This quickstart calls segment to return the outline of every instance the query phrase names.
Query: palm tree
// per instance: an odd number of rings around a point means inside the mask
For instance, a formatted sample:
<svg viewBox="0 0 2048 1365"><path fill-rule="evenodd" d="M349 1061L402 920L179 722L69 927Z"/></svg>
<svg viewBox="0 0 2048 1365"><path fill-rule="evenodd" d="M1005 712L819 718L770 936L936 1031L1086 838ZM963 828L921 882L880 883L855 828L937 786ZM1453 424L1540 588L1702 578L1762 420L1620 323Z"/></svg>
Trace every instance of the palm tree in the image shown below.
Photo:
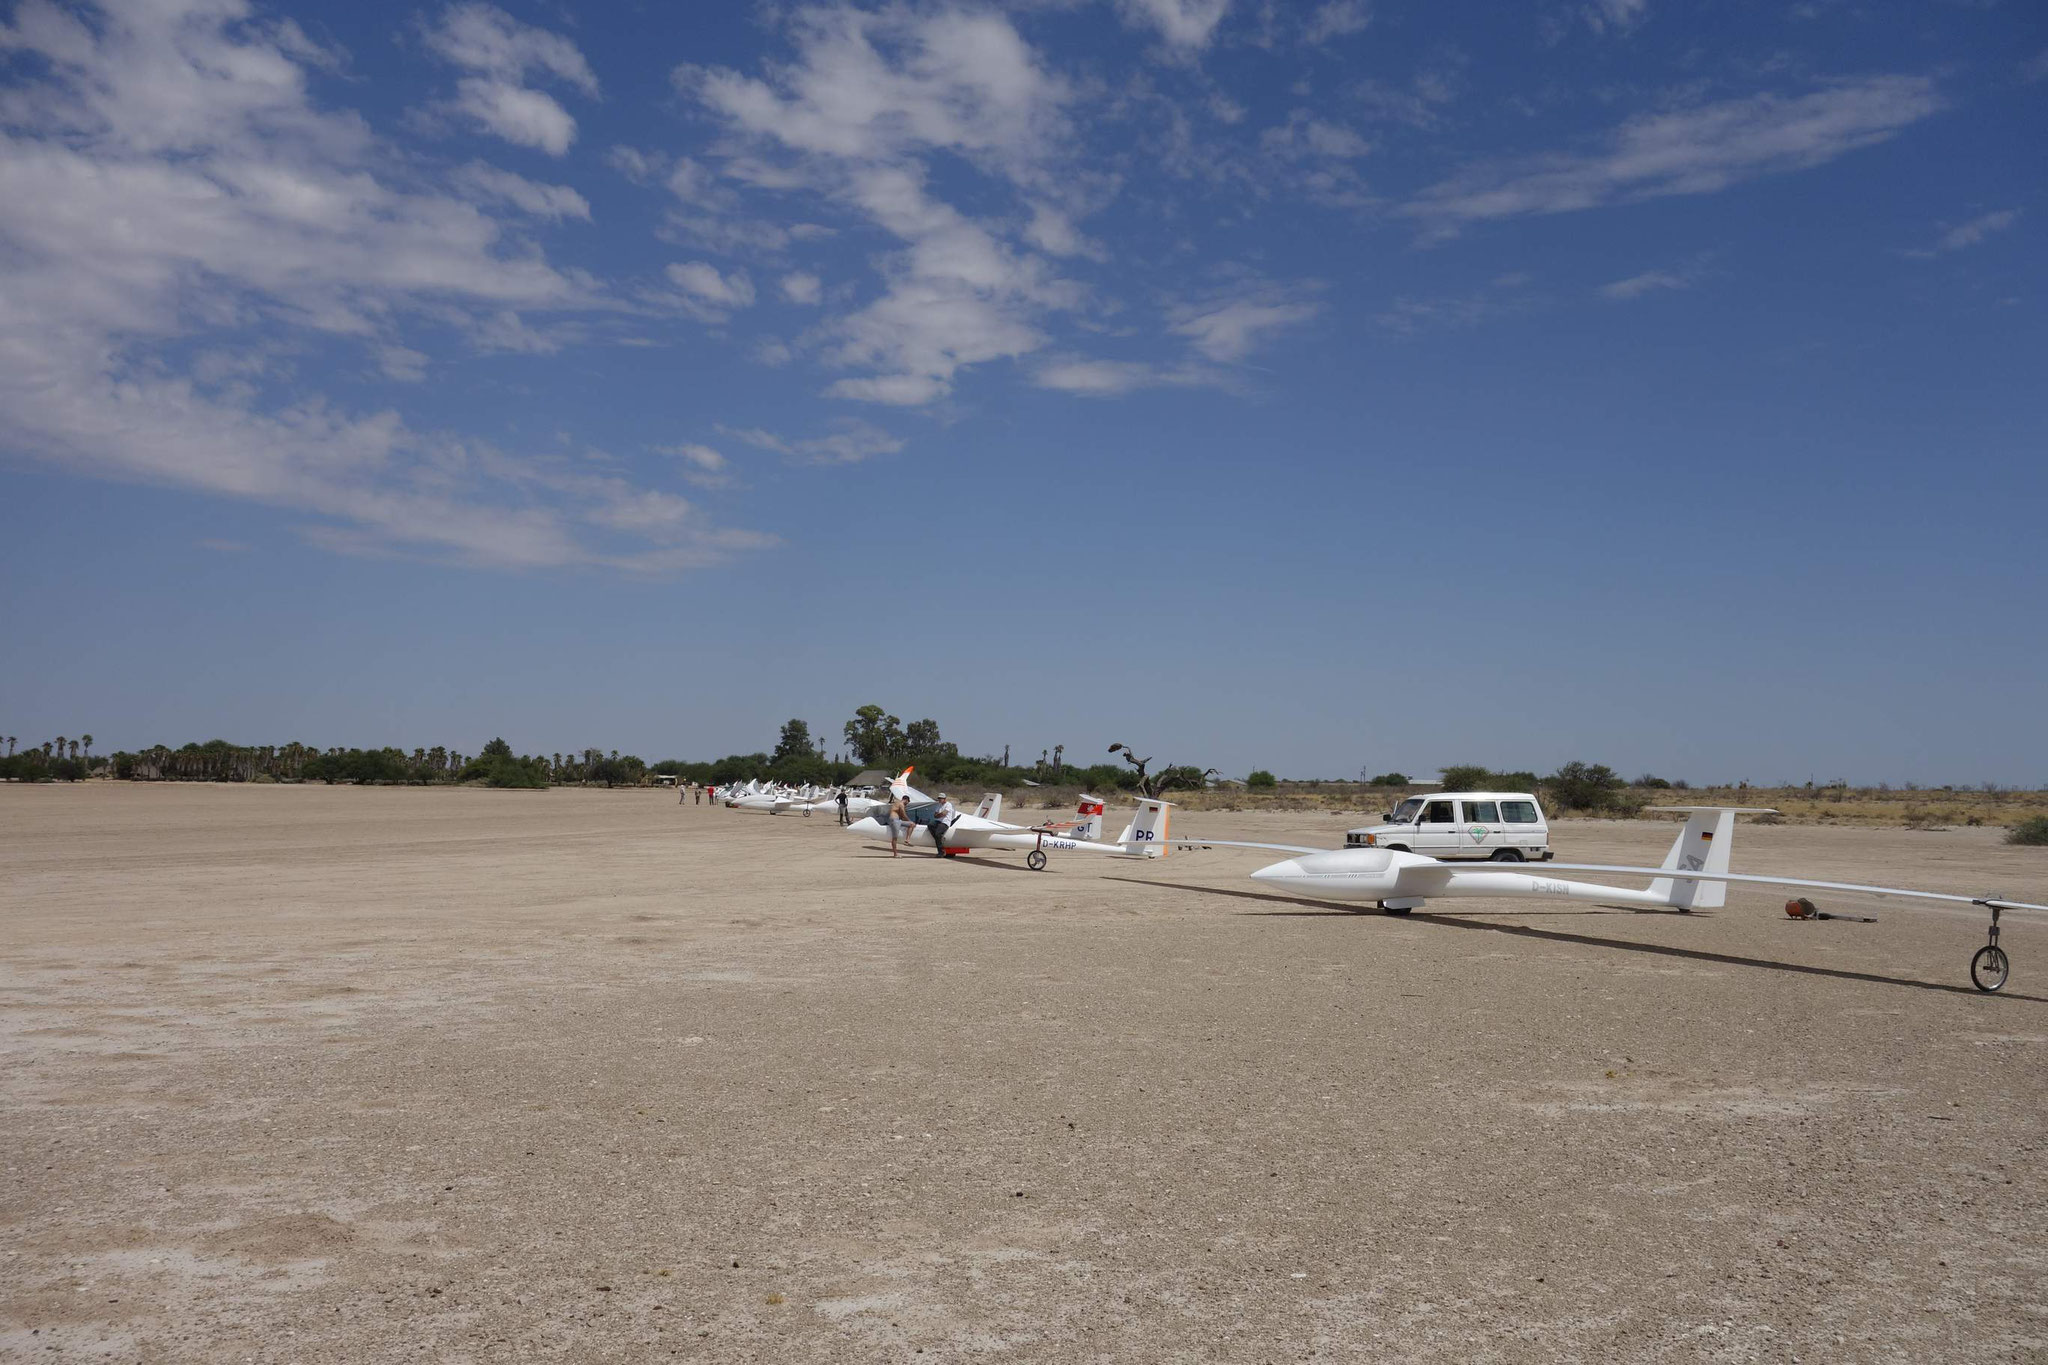
<svg viewBox="0 0 2048 1365"><path fill-rule="evenodd" d="M70 743L70 757L75 763L79 759L80 741L73 739Z"/></svg>
<svg viewBox="0 0 2048 1365"><path fill-rule="evenodd" d="M14 756L18 740L16 736L7 736L8 751L10 757Z"/></svg>
<svg viewBox="0 0 2048 1365"><path fill-rule="evenodd" d="M86 734L82 738L85 754L88 759L90 758L90 752L93 741L93 736Z"/></svg>
<svg viewBox="0 0 2048 1365"><path fill-rule="evenodd" d="M60 760L64 758L66 747L69 742L66 737L60 736L55 740L55 745L56 757Z"/></svg>

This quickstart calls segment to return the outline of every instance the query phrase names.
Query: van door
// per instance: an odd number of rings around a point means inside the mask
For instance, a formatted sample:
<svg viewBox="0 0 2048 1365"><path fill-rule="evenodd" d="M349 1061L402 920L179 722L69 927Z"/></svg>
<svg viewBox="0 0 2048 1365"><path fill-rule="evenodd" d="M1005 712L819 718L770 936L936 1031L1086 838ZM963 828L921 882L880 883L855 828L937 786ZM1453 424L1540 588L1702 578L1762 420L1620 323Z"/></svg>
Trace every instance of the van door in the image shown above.
<svg viewBox="0 0 2048 1365"><path fill-rule="evenodd" d="M1499 801L1460 801L1461 816L1458 826L1458 849L1461 857L1489 858L1496 849L1506 846L1506 836L1501 824Z"/></svg>
<svg viewBox="0 0 2048 1365"><path fill-rule="evenodd" d="M1508 841L1527 857L1539 857L1547 844L1547 827L1536 804L1528 800L1505 800L1500 803L1502 818L1508 829Z"/></svg>
<svg viewBox="0 0 2048 1365"><path fill-rule="evenodd" d="M1418 818L1411 844L1413 852L1439 857L1456 855L1458 835L1455 802L1450 800L1432 800L1426 803Z"/></svg>

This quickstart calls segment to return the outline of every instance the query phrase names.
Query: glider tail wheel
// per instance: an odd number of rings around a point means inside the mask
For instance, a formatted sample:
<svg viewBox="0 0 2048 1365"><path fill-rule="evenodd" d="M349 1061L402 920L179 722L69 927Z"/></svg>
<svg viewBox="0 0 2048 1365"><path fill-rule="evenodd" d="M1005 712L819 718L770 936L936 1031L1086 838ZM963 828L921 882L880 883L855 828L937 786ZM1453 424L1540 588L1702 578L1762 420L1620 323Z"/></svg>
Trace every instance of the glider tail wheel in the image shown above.
<svg viewBox="0 0 2048 1365"><path fill-rule="evenodd" d="M1997 992L2006 984L2010 974L2009 957L1999 944L2001 906L1990 905L1991 921L1988 932L1988 942L1974 954L1970 964L1971 980L1978 990L1988 993Z"/></svg>
<svg viewBox="0 0 2048 1365"><path fill-rule="evenodd" d="M1034 849L1028 852L1025 860L1028 868L1033 871L1042 871L1047 863L1046 855L1042 850Z"/></svg>

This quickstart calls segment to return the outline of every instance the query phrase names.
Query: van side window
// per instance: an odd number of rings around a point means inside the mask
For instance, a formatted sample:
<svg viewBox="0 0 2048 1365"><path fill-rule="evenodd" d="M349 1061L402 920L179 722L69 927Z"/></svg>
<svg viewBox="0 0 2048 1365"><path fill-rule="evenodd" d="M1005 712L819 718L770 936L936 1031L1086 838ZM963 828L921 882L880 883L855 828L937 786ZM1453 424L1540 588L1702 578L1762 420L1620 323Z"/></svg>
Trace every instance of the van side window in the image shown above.
<svg viewBox="0 0 2048 1365"><path fill-rule="evenodd" d="M1490 801L1482 802L1463 802L1466 822L1477 822L1489 824L1498 823L1500 819L1498 803Z"/></svg>
<svg viewBox="0 0 2048 1365"><path fill-rule="evenodd" d="M1418 823L1431 824L1436 823L1445 824L1454 823L1453 802L1447 801L1433 801L1428 803Z"/></svg>
<svg viewBox="0 0 2048 1365"><path fill-rule="evenodd" d="M1521 824L1531 824L1538 823L1538 817L1535 805L1531 802L1523 801L1505 801L1500 803L1502 818L1506 823Z"/></svg>

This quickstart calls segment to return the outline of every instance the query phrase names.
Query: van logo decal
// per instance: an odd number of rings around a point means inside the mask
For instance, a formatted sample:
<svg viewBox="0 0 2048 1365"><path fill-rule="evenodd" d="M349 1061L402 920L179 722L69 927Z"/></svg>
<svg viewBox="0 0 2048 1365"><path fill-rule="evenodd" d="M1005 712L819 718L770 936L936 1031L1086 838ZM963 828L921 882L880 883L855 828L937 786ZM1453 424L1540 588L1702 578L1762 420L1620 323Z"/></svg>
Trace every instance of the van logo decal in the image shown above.
<svg viewBox="0 0 2048 1365"><path fill-rule="evenodd" d="M1469 832L1474 839L1482 839L1486 837L1489 831L1484 825L1474 825L1470 827Z"/></svg>

